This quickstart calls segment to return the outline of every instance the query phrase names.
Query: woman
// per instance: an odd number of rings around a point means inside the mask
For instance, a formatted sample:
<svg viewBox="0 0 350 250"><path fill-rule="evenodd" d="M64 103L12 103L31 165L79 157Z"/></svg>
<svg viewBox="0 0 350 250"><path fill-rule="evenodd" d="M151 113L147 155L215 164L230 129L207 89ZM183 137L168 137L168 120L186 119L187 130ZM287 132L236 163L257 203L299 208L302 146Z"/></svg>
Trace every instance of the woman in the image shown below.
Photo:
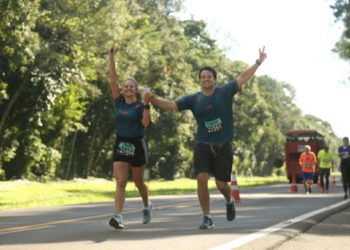
<svg viewBox="0 0 350 250"><path fill-rule="evenodd" d="M145 130L150 124L150 98L145 94L143 102L137 98L139 89L136 80L129 78L125 80L122 92L118 84L114 59L116 47L112 46L109 51L109 61L110 81L115 107L115 113L117 137L114 145L113 154L113 172L116 182L115 207L115 215L109 220L109 225L117 229L124 229L122 214L125 198L125 190L128 180L129 167L131 167L132 176L135 184L138 189L144 205L143 214L143 223L146 224L151 221L152 213L152 205L148 199L148 189L143 180L144 171L147 160L147 150L145 142L143 138Z"/></svg>

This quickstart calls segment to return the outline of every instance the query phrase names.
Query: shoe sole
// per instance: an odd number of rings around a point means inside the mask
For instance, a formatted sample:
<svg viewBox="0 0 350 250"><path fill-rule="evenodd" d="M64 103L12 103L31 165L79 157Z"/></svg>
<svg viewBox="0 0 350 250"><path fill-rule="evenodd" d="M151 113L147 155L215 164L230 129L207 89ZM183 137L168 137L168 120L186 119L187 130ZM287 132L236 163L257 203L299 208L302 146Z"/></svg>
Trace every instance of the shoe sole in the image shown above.
<svg viewBox="0 0 350 250"><path fill-rule="evenodd" d="M236 216L234 214L233 218L227 218L227 221L233 221L234 220Z"/></svg>
<svg viewBox="0 0 350 250"><path fill-rule="evenodd" d="M202 225L198 228L201 229L211 229L215 227L215 225L209 226L202 226Z"/></svg>
<svg viewBox="0 0 350 250"><path fill-rule="evenodd" d="M111 220L110 218L109 224L110 226L116 229L124 229L124 225L118 223L117 221L112 218Z"/></svg>

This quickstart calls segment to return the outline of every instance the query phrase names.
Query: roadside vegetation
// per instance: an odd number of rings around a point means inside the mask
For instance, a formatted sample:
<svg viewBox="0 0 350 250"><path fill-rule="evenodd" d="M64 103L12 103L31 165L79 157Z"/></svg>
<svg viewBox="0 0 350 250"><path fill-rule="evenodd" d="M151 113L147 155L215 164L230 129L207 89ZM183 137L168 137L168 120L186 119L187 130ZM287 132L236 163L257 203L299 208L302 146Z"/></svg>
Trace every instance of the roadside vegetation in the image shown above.
<svg viewBox="0 0 350 250"><path fill-rule="evenodd" d="M4 181L0 182L0 188L1 192L0 201L0 210L10 210L10 209L39 207L59 205L78 204L83 203L100 202L104 201L113 202L115 184L113 180L101 179L77 179L70 181L51 181L44 183L24 180L8 181ZM150 195L188 194L196 193L196 180L183 178L170 181L148 181ZM286 177L238 177L239 188L243 188L253 186L283 183L287 182ZM127 184L126 197L139 197L138 192L132 181ZM216 190L214 180L212 178L209 183L210 190Z"/></svg>

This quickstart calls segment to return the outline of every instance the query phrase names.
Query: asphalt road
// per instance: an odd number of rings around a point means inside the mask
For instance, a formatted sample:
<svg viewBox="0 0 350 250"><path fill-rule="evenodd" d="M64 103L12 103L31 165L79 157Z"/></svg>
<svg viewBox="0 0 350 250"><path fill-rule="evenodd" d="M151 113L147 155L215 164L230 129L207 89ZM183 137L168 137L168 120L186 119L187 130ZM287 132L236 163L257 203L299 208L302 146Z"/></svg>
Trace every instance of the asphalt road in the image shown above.
<svg viewBox="0 0 350 250"><path fill-rule="evenodd" d="M196 195L166 196L151 197L154 206L152 223L147 225L141 224L141 200L137 198L126 199L124 218L125 230L116 230L108 226L108 221L114 210L112 201L108 202L68 206L63 206L33 209L22 209L7 211L0 211L0 250L54 249L105 249L219 249L271 249L295 237L332 214L350 206L350 200L344 201L341 186L332 186L330 194L321 194L318 188L314 187L314 192L310 195L303 194L299 185L299 193L290 193L290 186L287 184L241 189L240 193L242 202L237 205L237 218L232 222L227 222L225 218L225 205L222 196L216 193L211 194L211 212L216 228L208 230L198 230L202 217Z"/></svg>

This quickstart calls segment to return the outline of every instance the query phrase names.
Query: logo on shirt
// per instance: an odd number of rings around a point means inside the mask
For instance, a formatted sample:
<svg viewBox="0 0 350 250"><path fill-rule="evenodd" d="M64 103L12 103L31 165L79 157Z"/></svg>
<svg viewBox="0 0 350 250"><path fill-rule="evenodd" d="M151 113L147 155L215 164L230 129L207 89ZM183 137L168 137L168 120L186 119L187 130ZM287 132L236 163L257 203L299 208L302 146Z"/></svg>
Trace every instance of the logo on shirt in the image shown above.
<svg viewBox="0 0 350 250"><path fill-rule="evenodd" d="M125 109L121 109L119 113L121 114L119 115L127 115L128 113L129 112Z"/></svg>
<svg viewBox="0 0 350 250"><path fill-rule="evenodd" d="M205 105L205 109L212 109L213 107L214 106L210 103L209 103Z"/></svg>
<svg viewBox="0 0 350 250"><path fill-rule="evenodd" d="M200 100L201 98L201 96L200 95L197 95L194 100L197 104Z"/></svg>

